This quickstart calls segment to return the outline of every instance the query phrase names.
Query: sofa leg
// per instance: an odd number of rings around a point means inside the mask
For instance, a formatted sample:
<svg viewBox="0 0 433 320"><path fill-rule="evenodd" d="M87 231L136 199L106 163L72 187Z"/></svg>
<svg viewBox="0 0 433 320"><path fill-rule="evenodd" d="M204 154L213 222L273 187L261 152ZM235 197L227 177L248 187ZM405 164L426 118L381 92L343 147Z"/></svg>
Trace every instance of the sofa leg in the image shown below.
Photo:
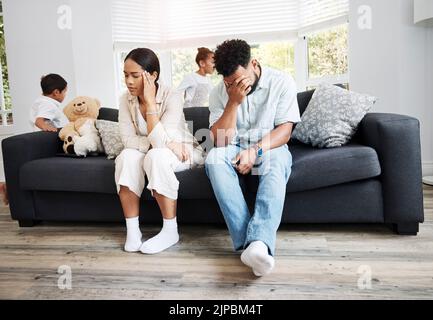
<svg viewBox="0 0 433 320"><path fill-rule="evenodd" d="M37 221L33 220L18 220L19 226L19 227L23 228L24 227L32 227L37 224Z"/></svg>
<svg viewBox="0 0 433 320"><path fill-rule="evenodd" d="M397 223L399 224L394 224L394 229L397 234L402 235L417 235L417 234L419 230L419 223Z"/></svg>

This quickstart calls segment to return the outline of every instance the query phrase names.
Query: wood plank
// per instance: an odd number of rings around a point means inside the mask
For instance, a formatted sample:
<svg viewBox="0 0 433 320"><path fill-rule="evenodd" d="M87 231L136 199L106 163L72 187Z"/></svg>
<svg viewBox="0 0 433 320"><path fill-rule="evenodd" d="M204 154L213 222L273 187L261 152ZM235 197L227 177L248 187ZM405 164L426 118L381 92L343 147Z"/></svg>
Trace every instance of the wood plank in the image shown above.
<svg viewBox="0 0 433 320"><path fill-rule="evenodd" d="M180 226L181 240L179 244L158 255L144 255L140 253L127 253L122 250L126 230L122 223L44 223L31 228L19 228L16 221L12 221L7 207L0 207L0 299L230 299L433 299L433 187L424 186L425 223L421 224L418 236L398 236L388 226L378 225L335 224L325 225L285 225L280 228L277 238L276 266L272 274L258 279L242 264L237 253L233 251L231 240L225 227L212 225L192 226ZM70 266L72 273L72 290L59 290L57 283L60 276L57 271L60 265ZM371 288L363 289L357 286L363 268L370 268L372 275ZM143 237L150 237L157 233L160 227L156 225L142 225Z"/></svg>

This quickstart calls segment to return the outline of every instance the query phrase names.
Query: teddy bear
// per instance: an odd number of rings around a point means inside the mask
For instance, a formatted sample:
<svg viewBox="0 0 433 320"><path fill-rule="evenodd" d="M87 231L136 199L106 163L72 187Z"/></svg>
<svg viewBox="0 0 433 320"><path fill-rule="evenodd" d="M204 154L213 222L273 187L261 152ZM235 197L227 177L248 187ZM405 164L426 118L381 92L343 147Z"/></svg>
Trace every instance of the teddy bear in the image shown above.
<svg viewBox="0 0 433 320"><path fill-rule="evenodd" d="M59 135L60 139L64 142L63 149L66 154L74 154L85 157L90 153L100 153L104 152L99 133L95 126L95 122L99 114L99 110L101 105L97 99L85 96L79 96L74 99L64 107L63 111L70 122L60 130Z"/></svg>

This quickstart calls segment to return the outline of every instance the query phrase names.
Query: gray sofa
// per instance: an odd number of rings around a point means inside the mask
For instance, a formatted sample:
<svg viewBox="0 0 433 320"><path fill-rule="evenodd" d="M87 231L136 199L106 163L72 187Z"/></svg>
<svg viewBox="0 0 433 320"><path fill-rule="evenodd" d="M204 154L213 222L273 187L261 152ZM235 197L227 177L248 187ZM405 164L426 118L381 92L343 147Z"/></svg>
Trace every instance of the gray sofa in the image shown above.
<svg viewBox="0 0 433 320"><path fill-rule="evenodd" d="M292 174L287 185L287 192L282 219L282 223L362 223L389 224L398 234L417 235L419 224L424 220L422 187L419 120L404 115L370 113L362 121L355 136L348 145L333 149L317 149L292 140L288 144L293 157ZM114 181L114 160L108 160L103 156L80 158L62 156L61 142L55 133L37 132L14 136L3 140L2 144L6 179L10 200L11 216L23 227L32 226L39 221L123 221L123 216ZM180 184L178 207L178 219L180 223L223 223L223 219L204 168L197 168L189 171L177 173ZM141 221L152 223L161 221L158 205L146 188L141 199ZM185 109L185 115L195 133L199 128L208 128L208 108ZM240 182L249 205L253 207L258 180L255 176L239 176ZM308 91L297 94L301 113L305 110L314 91ZM100 112L100 119L117 121L117 110L104 108ZM207 134L200 141L210 139Z"/></svg>

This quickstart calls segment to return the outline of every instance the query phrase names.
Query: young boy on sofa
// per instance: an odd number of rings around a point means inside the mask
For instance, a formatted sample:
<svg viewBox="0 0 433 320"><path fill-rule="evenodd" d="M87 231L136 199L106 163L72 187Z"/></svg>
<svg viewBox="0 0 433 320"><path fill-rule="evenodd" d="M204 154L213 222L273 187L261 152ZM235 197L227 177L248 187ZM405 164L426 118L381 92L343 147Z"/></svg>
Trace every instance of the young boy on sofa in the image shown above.
<svg viewBox="0 0 433 320"><path fill-rule="evenodd" d="M62 110L60 104L64 101L67 90L67 82L63 77L57 74L49 74L42 77L40 83L42 91L42 95L35 100L30 111L30 122L34 131L42 131L57 132L58 128L61 128L69 122ZM5 183L0 183L0 192L4 206L7 206L9 202L7 194L7 188Z"/></svg>
<svg viewBox="0 0 433 320"><path fill-rule="evenodd" d="M49 74L42 77L41 80L42 96L36 99L30 111L30 121L35 131L48 131L57 132L57 129L65 126L69 121L62 111L60 104L64 101L67 90L67 83L64 78L57 74Z"/></svg>

